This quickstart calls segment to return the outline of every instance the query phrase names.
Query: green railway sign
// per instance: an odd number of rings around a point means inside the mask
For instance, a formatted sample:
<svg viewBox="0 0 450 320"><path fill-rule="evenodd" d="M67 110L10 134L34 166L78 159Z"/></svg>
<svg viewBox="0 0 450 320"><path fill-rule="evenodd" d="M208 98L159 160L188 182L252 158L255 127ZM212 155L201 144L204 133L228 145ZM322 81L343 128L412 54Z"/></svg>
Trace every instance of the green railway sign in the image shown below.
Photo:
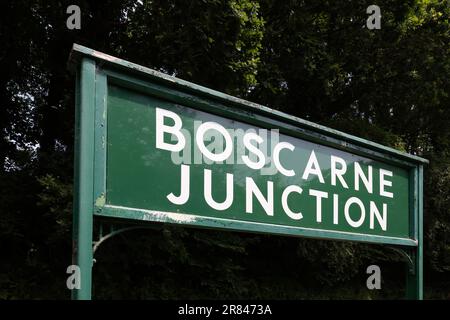
<svg viewBox="0 0 450 320"><path fill-rule="evenodd" d="M312 235L344 239L353 239L387 243L413 244L415 240L409 229L411 217L409 201L409 172L407 168L357 155L328 146L311 142L289 130L267 130L271 123L254 125L251 118L240 117L236 120L208 112L110 84L107 91L107 115L105 141L105 176L100 178L106 182L96 214L150 221L177 223L251 231L258 231L294 235Z"/></svg>
<svg viewBox="0 0 450 320"><path fill-rule="evenodd" d="M422 286L422 180L424 159L407 154L258 105L220 93L78 45L74 45L71 61L77 70L77 106L74 226L74 245L75 259L82 271L82 288L74 291L74 298L90 298L92 258L92 217L121 218L141 223L160 222L202 227L319 238L377 243L402 247L410 266L408 281L410 297L421 298Z"/></svg>

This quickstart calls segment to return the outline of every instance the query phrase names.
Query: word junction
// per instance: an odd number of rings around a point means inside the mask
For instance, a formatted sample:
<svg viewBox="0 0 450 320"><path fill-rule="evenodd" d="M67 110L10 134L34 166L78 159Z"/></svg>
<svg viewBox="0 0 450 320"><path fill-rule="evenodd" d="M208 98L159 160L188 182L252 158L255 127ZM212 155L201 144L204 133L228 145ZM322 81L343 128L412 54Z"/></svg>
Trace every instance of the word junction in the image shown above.
<svg viewBox="0 0 450 320"><path fill-rule="evenodd" d="M349 194L353 191L365 190L369 194L375 194L379 197L393 199L392 183L393 171L381 168L374 169L371 165L360 164L356 161L352 162L353 172L350 178L348 172L348 163L341 157L329 153L327 167L330 173L325 180L318 158L314 149L309 152L306 164L303 168L288 168L282 161L281 153L293 153L295 149L294 145L288 142L278 142L271 151L272 157L266 156L257 146L263 143L263 138L253 131L243 134L242 142L246 150L245 154L241 156L242 163L250 170L260 170L271 160L278 174L288 177L298 176L305 184L313 179L324 185L339 186ZM302 183L287 185L281 192L281 202L282 212L274 212L274 182L268 179L264 192L259 188L252 177L245 177L245 214L252 214L255 200L259 202L268 218L282 213L292 220L302 221L304 214L314 214L316 223L321 223L325 214L332 219L334 225L340 224L340 199L339 195L315 189L303 190ZM203 122L196 129L194 136L196 146L204 157L214 162L212 166L219 166L233 154L233 138L228 129L216 122ZM356 196L348 196L345 200L343 206L343 215L346 223L352 228L359 229L368 218L370 228L384 231L388 230L388 203L377 201L364 201ZM183 133L183 119L174 112L160 108L156 108L156 149L172 152L181 152L186 146L186 137ZM233 173L214 173L226 175L226 186L220 186L226 190L223 202L213 198L213 170L205 168L203 174L203 199L212 210L225 211L232 206L234 198L234 186L235 178ZM201 191L191 185L190 170L190 164L180 164L180 186L167 195L167 200L176 205L181 206L189 201L191 193ZM205 143L207 131L214 131L222 136L224 145L221 152L212 152ZM315 212L302 212L302 210L292 208L292 200L302 203L302 197L313 197L315 204ZM324 201L332 201L332 213L323 213ZM173 139L164 139L170 135ZM348 183L351 178L352 184Z"/></svg>

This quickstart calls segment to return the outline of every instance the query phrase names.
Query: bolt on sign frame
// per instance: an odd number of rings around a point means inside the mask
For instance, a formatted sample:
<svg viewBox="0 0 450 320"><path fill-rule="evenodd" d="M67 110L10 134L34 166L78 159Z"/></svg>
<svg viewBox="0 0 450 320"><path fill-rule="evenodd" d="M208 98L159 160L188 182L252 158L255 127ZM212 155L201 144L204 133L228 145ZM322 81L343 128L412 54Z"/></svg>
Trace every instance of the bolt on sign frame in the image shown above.
<svg viewBox="0 0 450 320"><path fill-rule="evenodd" d="M93 254L100 242L93 242L93 217L114 221L127 221L134 225L126 230L163 223L182 224L187 226L337 240L382 244L399 252L407 261L407 299L423 299L423 234L423 166L427 160L282 113L278 111L221 93L79 45L74 44L68 66L76 71L75 178L74 184L73 263L80 267L80 289L72 289L72 299L91 299ZM158 137L154 130L161 115L169 115L159 126L166 128L171 126L176 117L186 127L187 135L197 133L202 123L215 123L232 130L278 130L280 140L285 142L283 151L278 150L278 157L284 168L306 168L303 177L277 173L266 175L243 164L213 163L197 163L184 166L193 182L189 201L180 201L180 179L184 179L180 163L174 164L172 152L158 148ZM234 199L225 207L218 208L207 199L207 176L209 172L209 196L221 200L228 191L229 176L234 186ZM351 176L347 181L335 173L345 167ZM167 130L161 137L168 144L176 142ZM277 199L271 201L273 210L267 209L271 190ZM359 206L360 219L355 221L355 209ZM339 162L339 166L331 167L330 160ZM325 173L316 172L320 163ZM278 143L270 135L271 144ZM369 177L374 188L368 184Z"/></svg>

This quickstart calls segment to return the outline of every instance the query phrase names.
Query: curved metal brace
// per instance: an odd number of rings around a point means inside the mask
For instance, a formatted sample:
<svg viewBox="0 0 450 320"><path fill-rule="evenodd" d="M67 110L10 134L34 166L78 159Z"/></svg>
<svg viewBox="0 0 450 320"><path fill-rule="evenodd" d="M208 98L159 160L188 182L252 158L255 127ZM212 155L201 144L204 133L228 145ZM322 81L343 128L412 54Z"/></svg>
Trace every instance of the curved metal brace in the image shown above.
<svg viewBox="0 0 450 320"><path fill-rule="evenodd" d="M411 274L415 274L415 263L413 257L407 252L403 249L390 246L388 246L388 248L400 254L405 260L408 264L408 269L410 273Z"/></svg>
<svg viewBox="0 0 450 320"><path fill-rule="evenodd" d="M93 241L93 256L94 256L96 251L102 243L111 238L115 236L124 232L139 229L155 229L155 226L135 226L122 228L115 230L113 225L111 225L109 233L103 236L103 226L101 223L100 228L100 233L99 238L97 241ZM93 262L94 262L95 264L96 260L94 257Z"/></svg>

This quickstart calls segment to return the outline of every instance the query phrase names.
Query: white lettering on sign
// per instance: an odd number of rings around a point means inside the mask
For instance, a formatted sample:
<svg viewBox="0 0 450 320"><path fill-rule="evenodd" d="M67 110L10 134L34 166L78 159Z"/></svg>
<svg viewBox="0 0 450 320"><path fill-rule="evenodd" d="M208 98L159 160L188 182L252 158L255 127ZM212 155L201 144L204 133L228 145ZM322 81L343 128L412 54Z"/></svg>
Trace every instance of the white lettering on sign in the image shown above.
<svg viewBox="0 0 450 320"><path fill-rule="evenodd" d="M250 132L244 134L243 142L246 149L257 157L259 159L256 162L252 161L250 157L246 155L243 155L242 158L243 162L250 168L256 170L262 169L264 167L265 163L265 156L263 152L251 143L251 141L255 141L259 144L263 143L263 138L256 134L257 133Z"/></svg>
<svg viewBox="0 0 450 320"><path fill-rule="evenodd" d="M302 177L304 180L308 180L310 175L314 175L318 177L320 183L324 183L324 179L321 170L316 156L314 150L311 153L307 164Z"/></svg>
<svg viewBox="0 0 450 320"><path fill-rule="evenodd" d="M280 162L279 155L280 157L280 151L283 149L287 149L291 151L294 151L295 147L291 144L286 142L280 142L276 144L276 145L273 152L273 158L275 166L278 170L281 173L286 176L294 176L295 174L294 170L288 170L284 168Z"/></svg>
<svg viewBox="0 0 450 320"><path fill-rule="evenodd" d="M385 190L385 186L392 187L392 181L386 180L385 176L393 177L393 173L390 171L384 169L380 169L379 175L380 177L380 195L387 197L392 198L394 197L393 193L389 192Z"/></svg>
<svg viewBox="0 0 450 320"><path fill-rule="evenodd" d="M282 205L285 212L291 219L295 220L299 220L303 218L303 216L301 212L294 212L289 208L288 203L288 196L293 192L297 192L295 193L301 194L303 190L302 189L301 187L295 185L291 185L287 187L286 187L282 194Z"/></svg>
<svg viewBox="0 0 450 320"><path fill-rule="evenodd" d="M216 122L209 121L194 126L195 147L202 154L198 157L208 159L207 164L218 163L233 163L235 150L239 149L242 154L236 158L240 163L253 170L259 170L262 177L264 170L268 168L283 176L283 180L297 176L304 180L303 187L313 181L339 188L344 188L346 196L314 189L304 190L298 185L289 184L279 193L282 211L290 219L299 221L305 218L306 214L314 218L319 224L327 220L336 225L341 221L351 228L359 228L368 220L369 229L386 231L388 227L388 207L386 203L371 201L365 203L357 196L362 193L375 194L380 197L394 198L392 178L394 172L382 168L378 168L355 161L350 163L337 155L324 153L319 150L310 150L304 156L304 168L296 166L297 161L285 161L294 154L295 146L287 141L281 141L271 135L270 142L272 147L268 148L267 132L258 133L253 130L245 131L239 128L237 133ZM280 213L275 211L274 181L268 180L263 184L252 177L239 177L237 182L234 175L237 172L214 171L203 168L203 197L207 205L214 210L223 211L232 207L234 199L235 183L239 184L239 188L245 188L245 214L252 215L255 211L255 204L270 217ZM182 118L174 112L156 107L156 148L174 153L182 151L184 156L191 155L191 133L183 128ZM191 194L191 183L199 183L191 179L191 165L181 164L179 174L180 188L166 196L169 202L175 205L184 205L189 201ZM314 204L315 212L304 212L298 209L306 199ZM207 134L214 132L214 142L206 146ZM221 195L212 191L216 188L223 190ZM184 157L178 157L184 161ZM213 183L213 179L219 181Z"/></svg>
<svg viewBox="0 0 450 320"><path fill-rule="evenodd" d="M180 117L175 113L171 111L159 108L156 108L156 147L160 149L176 152L183 150L185 146L186 140L184 136L180 130L182 127L182 121ZM168 133L177 136L178 141L175 145L171 144L165 142L164 137L164 133ZM169 126L164 124L166 118L169 118L174 121L174 126Z"/></svg>

